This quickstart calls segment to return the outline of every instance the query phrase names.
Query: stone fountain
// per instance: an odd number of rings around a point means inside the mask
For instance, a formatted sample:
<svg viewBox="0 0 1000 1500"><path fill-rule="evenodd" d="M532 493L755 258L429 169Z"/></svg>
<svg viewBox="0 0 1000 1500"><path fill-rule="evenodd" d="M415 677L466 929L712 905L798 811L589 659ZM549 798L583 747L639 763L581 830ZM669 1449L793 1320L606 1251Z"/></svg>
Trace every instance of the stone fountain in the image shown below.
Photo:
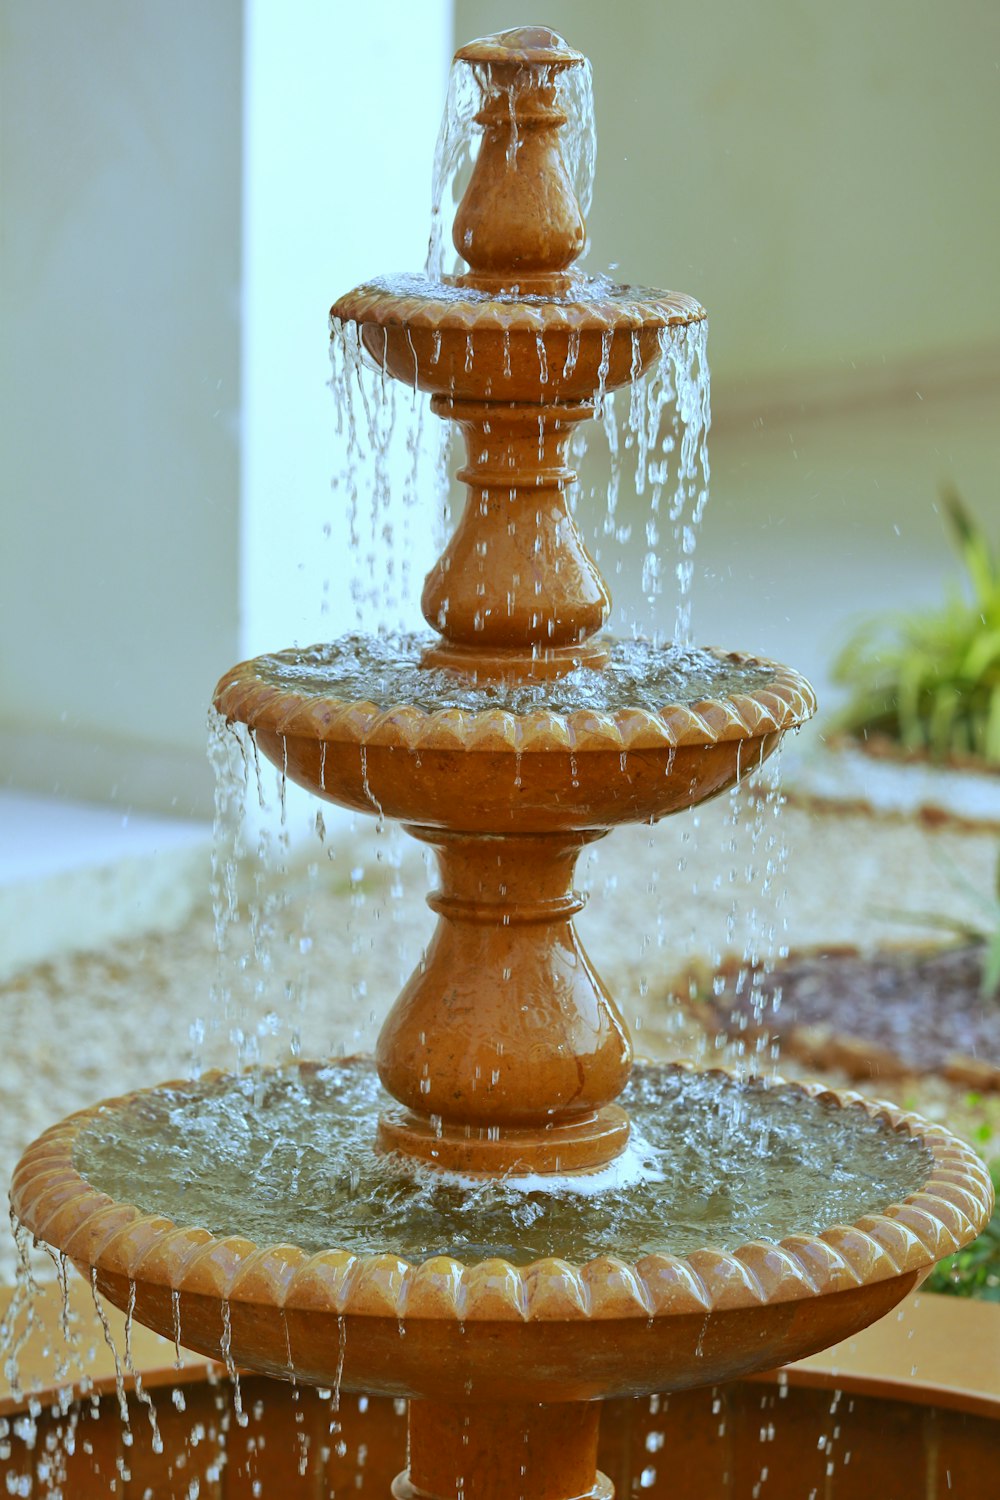
<svg viewBox="0 0 1000 1500"><path fill-rule="evenodd" d="M321 799L397 820L436 852L441 884L428 900L439 921L424 958L387 1017L374 1059L301 1065L248 1080L212 1075L108 1102L54 1127L23 1155L11 1195L16 1218L143 1323L199 1351L274 1377L408 1398L409 1466L393 1485L396 1498L523 1495L554 1500L611 1493L595 1464L601 1398L717 1383L811 1353L883 1316L943 1257L977 1234L992 1208L989 1178L973 1153L946 1131L859 1096L679 1065L634 1067L627 1027L574 932L573 866L580 849L624 822L653 821L725 791L813 711L810 686L791 670L751 657L606 638L610 595L570 513L569 438L607 393L639 381L667 344L706 315L690 297L610 285L574 270L585 227L560 148L564 81L584 60L553 33L534 27L475 42L457 54L477 80L481 145L453 230L467 273L440 282L414 277L364 284L332 309L376 369L432 395L432 411L460 427L467 448L465 513L423 588L423 612L433 632L393 663L353 641L255 659L231 670L216 688L215 706L290 777Z"/></svg>

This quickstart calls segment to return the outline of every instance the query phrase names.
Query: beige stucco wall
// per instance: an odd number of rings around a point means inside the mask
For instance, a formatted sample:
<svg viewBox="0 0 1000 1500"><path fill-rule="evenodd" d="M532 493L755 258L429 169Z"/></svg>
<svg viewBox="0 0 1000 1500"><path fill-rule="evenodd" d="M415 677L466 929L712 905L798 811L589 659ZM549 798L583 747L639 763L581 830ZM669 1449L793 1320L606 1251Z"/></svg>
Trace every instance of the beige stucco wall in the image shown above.
<svg viewBox="0 0 1000 1500"><path fill-rule="evenodd" d="M551 0L538 15L592 59L599 149L588 267L598 272L618 261L620 279L690 291L709 307L713 401L711 497L695 555L694 632L701 640L773 654L811 675L828 710L837 697L829 679L831 660L858 618L884 609L933 607L957 572L937 507L940 484L953 482L1000 546L1000 436L1000 7L990 0L843 0L832 6L813 0L718 1L684 6L653 0ZM599 441L587 463L582 505L618 600L638 599L646 503L622 496L619 515L632 524L632 537L620 550L606 547L599 532L606 464ZM458 42L527 19L502 0L455 0ZM665 588L655 623L668 631L673 624L672 546L665 537Z"/></svg>
<svg viewBox="0 0 1000 1500"><path fill-rule="evenodd" d="M1000 85L1000 7L990 0L843 0L835 5L799 0L682 5L653 0L550 0L538 14L593 60L599 144L590 265L599 271L618 260L623 279L677 287L700 296L712 316L712 366L719 393L736 381L852 367L919 357L928 361L1000 340ZM463 40L523 20L505 0L456 0L456 37Z"/></svg>
<svg viewBox="0 0 1000 1500"><path fill-rule="evenodd" d="M159 767L183 806L209 783L200 766L186 757L204 742L204 696L195 704L185 675L169 668L181 659L211 683L219 660L237 646L237 555L233 542L238 499L241 63L242 5L236 0L205 6L123 5L107 0L72 7L52 0L11 0L1 10L0 91L2 114L3 238L0 286L0 402L4 426L4 522L0 550L0 728L4 769L12 784L108 798L141 741L157 747ZM148 763L144 777L154 798L158 771Z"/></svg>

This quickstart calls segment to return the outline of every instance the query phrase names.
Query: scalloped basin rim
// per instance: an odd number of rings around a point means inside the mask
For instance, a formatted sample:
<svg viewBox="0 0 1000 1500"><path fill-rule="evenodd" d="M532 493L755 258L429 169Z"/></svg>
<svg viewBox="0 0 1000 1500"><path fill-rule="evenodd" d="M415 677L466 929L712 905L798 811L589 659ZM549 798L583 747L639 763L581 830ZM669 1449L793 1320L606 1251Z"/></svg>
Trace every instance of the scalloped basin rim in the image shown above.
<svg viewBox="0 0 1000 1500"><path fill-rule="evenodd" d="M690 704L666 704L656 713L639 707L604 714L587 708L566 714L543 708L520 714L494 707L478 711L450 707L429 712L416 704L377 705L368 700L349 701L282 688L269 683L257 664L273 657L253 658L234 667L220 679L213 696L214 707L228 720L284 736L304 736L319 742L374 743L413 750L447 747L469 751L506 749L515 754L527 751L618 751L710 745L759 737L799 726L815 712L816 698L808 681L795 671L769 659L709 648L721 660L737 661L770 670L774 676L761 688L723 698L709 698Z"/></svg>
<svg viewBox="0 0 1000 1500"><path fill-rule="evenodd" d="M401 274L368 280L339 297L330 309L331 320L383 327L419 327L435 330L525 332L568 331L633 331L641 328L660 329L703 321L708 316L705 308L688 294L608 282L603 279L582 279L581 288L592 286L597 294L590 297L499 294L461 286L450 277L436 284L417 274Z"/></svg>
<svg viewBox="0 0 1000 1500"><path fill-rule="evenodd" d="M854 1093L798 1082L775 1084L841 1108L860 1108L890 1128L921 1138L934 1159L930 1177L919 1191L856 1224L833 1226L818 1235L793 1235L776 1244L751 1241L730 1254L707 1247L684 1257L651 1253L632 1265L607 1255L576 1267L554 1256L520 1268L498 1259L469 1266L444 1255L413 1265L395 1255L359 1256L332 1248L310 1257L291 1244L261 1247L238 1237L218 1239L199 1228L180 1229L168 1220L110 1200L92 1188L71 1165L76 1134L97 1112L124 1100L108 1100L55 1125L27 1150L14 1173L11 1202L18 1217L37 1237L98 1274L191 1295L293 1310L356 1316L493 1322L641 1318L648 1320L806 1300L902 1276L917 1275L973 1239L990 1217L994 1196L987 1171L973 1151L949 1132L916 1116ZM182 1081L160 1086L183 1090L194 1085Z"/></svg>

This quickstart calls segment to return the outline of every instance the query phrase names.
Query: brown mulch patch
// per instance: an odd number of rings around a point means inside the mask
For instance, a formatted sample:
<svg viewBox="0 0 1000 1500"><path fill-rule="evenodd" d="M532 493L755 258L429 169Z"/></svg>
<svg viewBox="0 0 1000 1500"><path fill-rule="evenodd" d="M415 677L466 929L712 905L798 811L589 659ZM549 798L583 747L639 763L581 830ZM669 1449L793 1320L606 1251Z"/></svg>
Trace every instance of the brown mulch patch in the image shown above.
<svg viewBox="0 0 1000 1500"><path fill-rule="evenodd" d="M935 949L892 948L866 953L850 948L794 952L767 973L731 962L715 973L692 973L689 990L704 1025L732 1039L758 1040L765 1035L777 1041L781 1051L820 1069L841 1069L855 1079L937 1074L971 1088L1000 1090L1000 997L986 998L981 993L983 949L979 944Z"/></svg>

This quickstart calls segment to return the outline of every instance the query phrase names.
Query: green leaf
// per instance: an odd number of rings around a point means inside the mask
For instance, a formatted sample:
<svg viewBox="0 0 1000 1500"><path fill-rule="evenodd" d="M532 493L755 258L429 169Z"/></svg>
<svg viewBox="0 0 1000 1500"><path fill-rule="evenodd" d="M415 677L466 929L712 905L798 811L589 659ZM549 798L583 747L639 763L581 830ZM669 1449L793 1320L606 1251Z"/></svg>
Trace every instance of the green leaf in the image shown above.
<svg viewBox="0 0 1000 1500"><path fill-rule="evenodd" d="M955 488L948 487L942 493L942 502L972 586L975 600L985 608L991 603L995 591L1000 585L995 562L984 534L968 513Z"/></svg>

